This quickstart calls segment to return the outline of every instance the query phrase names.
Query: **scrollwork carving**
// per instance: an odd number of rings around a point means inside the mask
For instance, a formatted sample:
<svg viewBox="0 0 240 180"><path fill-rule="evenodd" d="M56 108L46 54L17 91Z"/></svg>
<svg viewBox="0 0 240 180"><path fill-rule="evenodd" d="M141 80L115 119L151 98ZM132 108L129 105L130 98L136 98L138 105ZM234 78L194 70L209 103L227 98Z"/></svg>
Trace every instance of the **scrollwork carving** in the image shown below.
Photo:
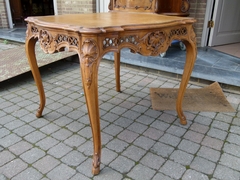
<svg viewBox="0 0 240 180"><path fill-rule="evenodd" d="M196 35L192 26L190 34L190 39L194 42L192 43L196 44Z"/></svg>
<svg viewBox="0 0 240 180"><path fill-rule="evenodd" d="M113 7L112 0L110 0L108 7L109 10L113 10Z"/></svg>
<svg viewBox="0 0 240 180"><path fill-rule="evenodd" d="M84 76L86 79L85 81L88 88L90 88L92 81L92 75L93 67L94 63L96 63L97 58L99 54L99 50L97 44L94 40L90 39L86 39L83 43L82 46L80 56L81 65L86 67L82 68L84 69Z"/></svg>
<svg viewBox="0 0 240 180"><path fill-rule="evenodd" d="M148 10L152 10L153 6L154 8L153 1L154 0L150 0L142 2L134 1L129 1L131 2L124 0L114 0L114 8L130 9L134 9L138 10L139 9Z"/></svg>
<svg viewBox="0 0 240 180"><path fill-rule="evenodd" d="M33 36L34 38L38 37L38 35L39 31L37 27L30 25L32 24L27 24L26 37L27 38Z"/></svg>
<svg viewBox="0 0 240 180"><path fill-rule="evenodd" d="M162 31L155 31L157 32L152 32L147 34L141 39L144 43L145 45L146 43L146 49L151 51L152 53L152 55L154 55L158 54L158 50L163 46L164 46L164 43L166 43L167 37L166 33Z"/></svg>
<svg viewBox="0 0 240 180"><path fill-rule="evenodd" d="M53 37L49 31L45 30L40 30L36 27L29 24L26 32L26 37L31 36L38 37L41 44L41 46L44 51L44 52L49 53L54 51L57 50L57 46L62 43L68 43L65 45L73 46L78 48L79 46L79 42L77 38L73 36L70 36L62 34L58 34ZM52 50L50 49L53 48Z"/></svg>
<svg viewBox="0 0 240 180"><path fill-rule="evenodd" d="M40 45L42 49L45 53L54 53L56 50L56 46L57 46L55 42L54 43L52 35L49 32L45 30L41 30L39 36Z"/></svg>
<svg viewBox="0 0 240 180"><path fill-rule="evenodd" d="M58 34L54 36L48 31L46 30L40 30L39 33L39 37L40 45L42 49L45 53L53 53L57 51L59 51L62 46L69 47L67 46L78 48L79 46L79 42L77 38L75 37L65 35L61 34ZM61 43L66 43L62 45L61 44Z"/></svg>
<svg viewBox="0 0 240 180"><path fill-rule="evenodd" d="M37 27L31 26L31 33L33 34L37 34L39 32Z"/></svg>
<svg viewBox="0 0 240 180"><path fill-rule="evenodd" d="M117 48L122 44L126 43L128 47L131 45L131 47L135 47L134 50L135 52L139 52L140 54L151 55L155 56L162 52L166 52L164 51L167 50L168 46L171 45L171 41L175 39L187 39L189 36L188 32L188 28L186 26L182 26L178 28L171 28L160 30L162 29L152 32L148 33L139 38L140 33L136 33L136 35L132 35L116 37L106 37L103 41L103 49L110 48ZM195 38L192 35L193 39ZM193 33L195 35L194 30Z"/></svg>
<svg viewBox="0 0 240 180"><path fill-rule="evenodd" d="M185 13L188 12L188 11L190 7L190 5L189 0L182 0L181 11L181 12Z"/></svg>

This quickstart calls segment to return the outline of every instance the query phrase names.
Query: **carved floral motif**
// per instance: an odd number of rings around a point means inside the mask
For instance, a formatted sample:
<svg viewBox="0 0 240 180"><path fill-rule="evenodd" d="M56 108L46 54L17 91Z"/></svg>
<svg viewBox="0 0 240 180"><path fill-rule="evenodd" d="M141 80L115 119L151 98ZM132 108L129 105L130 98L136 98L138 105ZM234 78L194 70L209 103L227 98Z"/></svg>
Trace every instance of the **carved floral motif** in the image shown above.
<svg viewBox="0 0 240 180"><path fill-rule="evenodd" d="M33 26L31 26L31 32L34 34L39 32L37 27Z"/></svg>
<svg viewBox="0 0 240 180"><path fill-rule="evenodd" d="M120 44L127 43L133 45L137 48L136 52L140 52L142 49L146 49L150 51L152 55L157 55L162 51L160 50L164 51L171 43L171 42L174 38L178 38L178 39L183 37L187 38L188 31L186 27L181 27L179 28L162 31L163 30L160 30L148 33L141 38L140 39L138 35L132 35L116 37L106 37L103 41L103 49L110 48L108 47L113 47L117 48ZM143 44L146 46L146 48L143 47ZM194 30L193 32L194 36L195 36ZM140 47L138 44L142 44Z"/></svg>
<svg viewBox="0 0 240 180"><path fill-rule="evenodd" d="M97 59L99 53L97 45L95 41L91 39L87 39L83 42L80 55L81 63L81 65L85 66L84 71L85 72L83 72L86 79L85 81L87 85L88 88L90 88L92 82L92 78L93 64L96 63L96 59Z"/></svg>
<svg viewBox="0 0 240 180"><path fill-rule="evenodd" d="M154 7L153 2L153 0L150 0L142 2L132 1L129 3L129 1L123 0L114 0L115 8L124 8L122 9L131 8L135 8L136 10L139 9L150 10ZM111 2L110 3L111 5Z"/></svg>
<svg viewBox="0 0 240 180"><path fill-rule="evenodd" d="M38 37L38 32L39 34L38 28L34 26L31 26L31 24L27 24L26 37L27 38L30 36L34 36L35 38Z"/></svg>
<svg viewBox="0 0 240 180"><path fill-rule="evenodd" d="M146 48L151 51L152 51L152 55L154 55L158 54L158 50L163 46L167 39L167 36L165 32L161 31L154 31L156 32L152 32L145 35L141 40L143 40L144 44L146 44Z"/></svg>
<svg viewBox="0 0 240 180"><path fill-rule="evenodd" d="M39 36L40 45L42 49L45 53L54 53L56 50L56 46L58 46L54 43L52 35L47 31L45 30L41 30Z"/></svg>
<svg viewBox="0 0 240 180"><path fill-rule="evenodd" d="M68 36L63 34L58 34L54 36L49 31L45 30L40 30L36 27L32 26L30 26L27 31L26 33L28 38L28 36L38 37L42 50L46 53L53 53L57 51L59 51L59 46L61 43L65 43L64 45L65 47L70 46L77 48L79 47L79 42L77 38L72 36ZM29 29L31 33L30 35L29 33Z"/></svg>

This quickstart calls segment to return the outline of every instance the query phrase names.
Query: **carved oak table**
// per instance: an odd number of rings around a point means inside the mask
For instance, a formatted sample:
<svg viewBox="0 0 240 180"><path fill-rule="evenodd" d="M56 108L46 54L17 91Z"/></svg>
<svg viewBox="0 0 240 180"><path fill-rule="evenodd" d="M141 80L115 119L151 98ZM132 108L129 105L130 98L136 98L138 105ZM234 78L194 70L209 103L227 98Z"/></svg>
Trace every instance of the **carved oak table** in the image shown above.
<svg viewBox="0 0 240 180"><path fill-rule="evenodd" d="M98 68L103 55L110 51L114 52L115 62L116 91L120 91L120 49L125 47L130 48L132 52L139 53L146 56L156 56L163 52L165 52L174 39L182 40L186 47L187 55L184 69L176 103L176 108L181 124L186 124L187 122L182 110L182 102L185 90L189 80L194 64L196 57L196 37L193 28L194 19L190 18L167 16L150 13L141 14L143 13L109 12L111 13L103 13L83 14L31 17L26 18L28 25L26 35L26 53L39 94L40 98L40 105L36 115L37 117L41 117L45 104L45 94L35 55L35 44L38 39L42 50L46 53L54 53L62 50L66 47L71 51L76 51L79 56L82 80L92 131L94 149L92 171L93 174L98 174L100 170L101 146L100 123L98 99Z"/></svg>

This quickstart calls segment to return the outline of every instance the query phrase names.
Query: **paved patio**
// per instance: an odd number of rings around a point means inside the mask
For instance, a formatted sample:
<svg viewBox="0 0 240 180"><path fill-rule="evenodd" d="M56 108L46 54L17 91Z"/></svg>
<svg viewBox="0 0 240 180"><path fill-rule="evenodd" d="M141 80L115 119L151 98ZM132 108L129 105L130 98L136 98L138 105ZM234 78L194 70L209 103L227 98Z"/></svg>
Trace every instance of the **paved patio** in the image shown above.
<svg viewBox="0 0 240 180"><path fill-rule="evenodd" d="M228 100L237 111L233 113L195 112L185 112L189 123L185 126L180 125L175 111L152 111L149 93L149 87L179 87L179 80L156 74L148 71L122 66L121 71L121 79L122 93L115 92L115 84L113 63L104 60L100 65L99 78L99 91L102 137L102 158L101 173L97 176L92 176L91 172L92 138L79 71L79 64L69 61L62 60L41 68L41 72L47 97L47 102L42 118L36 118L35 114L38 107L38 95L34 81L30 72L0 83L0 180L10 179L15 180L69 180L162 180L170 180L174 179L189 180L240 180L240 95L224 92ZM190 83L188 87L199 87L204 85Z"/></svg>
<svg viewBox="0 0 240 180"><path fill-rule="evenodd" d="M3 50L0 55L0 82L22 74L30 71L30 67L28 63L27 56L26 58L25 46L23 43L19 43L15 42L15 44L12 44L12 42L4 41L0 39L0 50L2 49ZM76 52L61 52L53 54L47 54L42 51L38 42L35 47L36 57L38 60L38 66L41 67L50 63L66 58L72 58L75 54L76 56Z"/></svg>

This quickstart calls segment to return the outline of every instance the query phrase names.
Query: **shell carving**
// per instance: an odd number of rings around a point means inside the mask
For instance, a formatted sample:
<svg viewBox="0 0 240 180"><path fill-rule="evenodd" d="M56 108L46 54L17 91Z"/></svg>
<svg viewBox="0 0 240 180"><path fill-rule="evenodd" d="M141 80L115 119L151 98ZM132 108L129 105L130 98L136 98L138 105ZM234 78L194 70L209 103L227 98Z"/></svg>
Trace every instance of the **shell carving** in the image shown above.
<svg viewBox="0 0 240 180"><path fill-rule="evenodd" d="M92 82L92 78L93 64L96 63L96 58L97 60L98 54L99 54L97 45L95 41L91 39L88 39L83 42L80 55L81 63L82 66L86 66L84 68L84 72L83 72L86 79L86 84L89 89L90 87Z"/></svg>

